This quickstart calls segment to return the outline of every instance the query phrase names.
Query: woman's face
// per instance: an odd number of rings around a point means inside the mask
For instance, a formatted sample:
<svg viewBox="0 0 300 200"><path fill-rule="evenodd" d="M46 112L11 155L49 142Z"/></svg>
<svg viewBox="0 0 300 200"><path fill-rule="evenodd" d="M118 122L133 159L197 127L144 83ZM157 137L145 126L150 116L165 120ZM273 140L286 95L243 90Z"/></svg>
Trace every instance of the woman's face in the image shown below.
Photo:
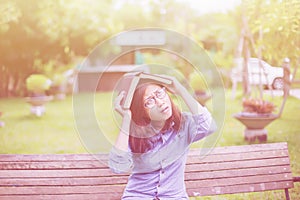
<svg viewBox="0 0 300 200"><path fill-rule="evenodd" d="M165 121L172 116L172 107L170 98L166 92L166 89L161 87L157 85L150 85L146 88L145 92L143 100L144 100L144 106L149 116L152 121Z"/></svg>

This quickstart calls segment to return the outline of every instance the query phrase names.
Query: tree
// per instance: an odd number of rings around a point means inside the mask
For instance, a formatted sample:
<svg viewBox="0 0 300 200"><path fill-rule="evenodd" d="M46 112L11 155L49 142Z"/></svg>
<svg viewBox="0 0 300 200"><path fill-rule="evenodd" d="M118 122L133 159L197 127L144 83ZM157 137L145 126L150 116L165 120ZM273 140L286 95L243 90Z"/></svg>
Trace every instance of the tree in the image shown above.
<svg viewBox="0 0 300 200"><path fill-rule="evenodd" d="M78 0L74 1L66 0L55 0L51 1L43 0L9 0L11 1L2 0L0 7L3 14L0 18L1 23L0 26L0 71L1 75L0 97L11 95L24 95L25 87L25 78L34 73L48 73L71 62L74 57L80 55L85 56L98 43L107 37L112 34L108 24L112 22L109 21L109 13L105 11L110 9L110 0L100 2L92 0L88 1Z"/></svg>
<svg viewBox="0 0 300 200"><path fill-rule="evenodd" d="M246 8L246 14L251 32L254 38L254 49L252 49L252 54L257 55L257 51L261 46L262 50L262 54L263 58L276 66L281 65L283 58L288 57L291 59L292 66L296 65L297 61L300 57L300 9L300 1L296 0L281 1L277 0L263 0L265 1L257 0L244 0L243 2ZM260 30L262 30L262 36L260 39Z"/></svg>

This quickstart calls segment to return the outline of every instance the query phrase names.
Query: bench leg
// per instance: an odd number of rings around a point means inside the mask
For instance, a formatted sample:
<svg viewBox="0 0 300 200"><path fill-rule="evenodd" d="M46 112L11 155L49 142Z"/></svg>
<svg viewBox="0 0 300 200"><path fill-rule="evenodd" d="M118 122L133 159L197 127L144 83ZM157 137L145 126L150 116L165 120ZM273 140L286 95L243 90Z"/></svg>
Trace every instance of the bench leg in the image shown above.
<svg viewBox="0 0 300 200"><path fill-rule="evenodd" d="M286 200L290 200L289 192L287 188L286 187L285 192Z"/></svg>

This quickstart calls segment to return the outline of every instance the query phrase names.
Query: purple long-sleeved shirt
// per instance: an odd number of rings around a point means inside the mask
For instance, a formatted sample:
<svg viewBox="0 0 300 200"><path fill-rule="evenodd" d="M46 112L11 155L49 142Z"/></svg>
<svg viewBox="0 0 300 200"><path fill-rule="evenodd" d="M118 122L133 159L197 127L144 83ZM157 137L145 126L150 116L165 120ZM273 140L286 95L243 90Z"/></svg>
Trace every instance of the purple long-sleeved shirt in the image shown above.
<svg viewBox="0 0 300 200"><path fill-rule="evenodd" d="M130 152L123 152L113 147L110 153L109 165L112 170L117 173L126 172L131 170L127 185L123 194L122 200L138 200L142 199L149 200L157 199L162 200L168 200L173 199L179 200L188 199L188 196L186 192L184 180L184 174L187 155L190 144L203 138L215 131L215 124L209 112L205 109L203 113L198 115L194 115L184 112L182 115L182 123L178 132L172 129L172 128L163 134L158 133L150 139L157 141L155 147L149 151L143 154L135 154Z"/></svg>

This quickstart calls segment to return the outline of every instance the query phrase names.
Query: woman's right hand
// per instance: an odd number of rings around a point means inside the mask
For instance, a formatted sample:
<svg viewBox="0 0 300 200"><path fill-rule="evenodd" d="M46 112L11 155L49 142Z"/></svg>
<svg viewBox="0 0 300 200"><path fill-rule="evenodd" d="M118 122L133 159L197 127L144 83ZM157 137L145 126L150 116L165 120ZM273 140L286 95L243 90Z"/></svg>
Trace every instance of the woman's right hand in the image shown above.
<svg viewBox="0 0 300 200"><path fill-rule="evenodd" d="M114 105L114 109L123 117L129 117L131 120L131 113L130 109L124 109L122 105L122 101L124 100L125 96L125 91L121 91L119 95L115 98Z"/></svg>

